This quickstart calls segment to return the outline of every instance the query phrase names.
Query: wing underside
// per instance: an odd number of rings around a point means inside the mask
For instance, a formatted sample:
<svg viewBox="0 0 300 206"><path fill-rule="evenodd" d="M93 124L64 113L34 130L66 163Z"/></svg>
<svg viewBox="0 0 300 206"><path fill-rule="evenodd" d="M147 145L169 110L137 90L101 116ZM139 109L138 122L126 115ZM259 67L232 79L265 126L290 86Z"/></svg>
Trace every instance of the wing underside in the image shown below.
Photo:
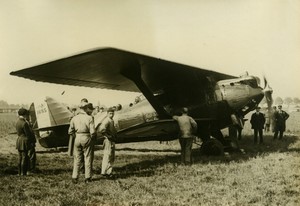
<svg viewBox="0 0 300 206"><path fill-rule="evenodd" d="M224 79L234 78L233 76L176 63L122 50L111 48L105 48L90 51L69 57L32 67L9 73L13 75L26 78L37 81L69 85L90 87L135 92L142 92L159 114L163 113L161 106L172 105L192 105L205 101L205 96L209 90L213 91L214 82Z"/></svg>
<svg viewBox="0 0 300 206"><path fill-rule="evenodd" d="M71 85L109 89L127 91L139 92L139 90L132 81L125 77L122 73L125 70L131 70L131 72L136 72L135 66L142 68L141 74L143 78L152 90L160 90L165 85L172 82L182 82L194 75L194 80L200 76L214 76L215 79L223 79L234 78L231 76L212 71L197 68L163 60L147 56L125 51L112 48L103 48L76 55L36 66L9 73L13 75L26 78L37 81Z"/></svg>

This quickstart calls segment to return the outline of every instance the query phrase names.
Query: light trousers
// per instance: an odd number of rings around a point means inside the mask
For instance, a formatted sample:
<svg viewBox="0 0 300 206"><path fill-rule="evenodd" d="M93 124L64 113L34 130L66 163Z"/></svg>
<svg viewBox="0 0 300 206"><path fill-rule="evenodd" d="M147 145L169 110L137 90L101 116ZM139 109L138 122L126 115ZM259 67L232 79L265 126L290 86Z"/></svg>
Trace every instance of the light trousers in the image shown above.
<svg viewBox="0 0 300 206"><path fill-rule="evenodd" d="M113 165L115 158L115 143L111 141L106 138L105 139L103 143L103 157L102 161L101 174L103 175L107 174L108 175L112 173Z"/></svg>
<svg viewBox="0 0 300 206"><path fill-rule="evenodd" d="M94 145L91 137L90 134L76 134L74 145L74 161L72 178L78 178L79 174L80 168L84 162L85 170L85 178L91 178L92 174L92 166L94 154Z"/></svg>

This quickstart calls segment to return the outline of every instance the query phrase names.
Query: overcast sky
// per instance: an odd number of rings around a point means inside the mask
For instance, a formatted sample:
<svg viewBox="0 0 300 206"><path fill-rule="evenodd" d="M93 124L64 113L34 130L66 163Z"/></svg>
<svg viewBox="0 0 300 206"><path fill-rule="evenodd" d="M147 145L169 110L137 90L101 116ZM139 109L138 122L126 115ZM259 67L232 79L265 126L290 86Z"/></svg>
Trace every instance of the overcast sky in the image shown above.
<svg viewBox="0 0 300 206"><path fill-rule="evenodd" d="M65 0L13 0L0 0L0 99L5 100L9 103L29 103L38 98L49 96L68 103L78 103L82 97L87 97L92 103L111 104L132 102L136 94L115 92L104 90L58 85L33 81L9 75L9 72L40 64L88 50L99 47L114 47L176 62L238 76L246 71L251 75L260 76L265 75L274 91L274 96L289 97L300 97L300 0L222 0L168 1L141 0L131 1L121 0L117 1Z"/></svg>

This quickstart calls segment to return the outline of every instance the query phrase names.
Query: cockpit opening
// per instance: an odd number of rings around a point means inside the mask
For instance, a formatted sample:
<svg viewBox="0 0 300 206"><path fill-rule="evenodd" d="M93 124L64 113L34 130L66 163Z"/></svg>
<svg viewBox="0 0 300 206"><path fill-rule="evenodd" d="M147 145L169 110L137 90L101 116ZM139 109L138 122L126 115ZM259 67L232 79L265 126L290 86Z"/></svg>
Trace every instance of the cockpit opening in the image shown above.
<svg viewBox="0 0 300 206"><path fill-rule="evenodd" d="M259 88L260 83L260 79L257 77L251 76L247 76L245 77L241 77L236 79L224 80L218 82L218 84L224 87L227 86L234 86L243 85L247 85L253 88Z"/></svg>

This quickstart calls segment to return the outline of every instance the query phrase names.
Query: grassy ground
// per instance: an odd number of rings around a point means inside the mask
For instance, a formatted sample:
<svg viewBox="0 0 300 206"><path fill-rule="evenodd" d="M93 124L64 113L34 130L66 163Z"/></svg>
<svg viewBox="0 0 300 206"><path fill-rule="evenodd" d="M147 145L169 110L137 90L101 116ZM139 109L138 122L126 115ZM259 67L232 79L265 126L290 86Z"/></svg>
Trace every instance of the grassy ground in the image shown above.
<svg viewBox="0 0 300 206"><path fill-rule="evenodd" d="M85 177L81 176L80 183L74 185L71 181L72 159L68 157L65 151L48 151L38 148L38 163L39 173L24 177L17 176L17 155L13 145L16 139L15 135L6 135L2 136L7 147L13 147L0 153L0 205L300 205L300 139L298 135L288 134L283 141L273 141L271 134L265 135L265 145L254 145L250 130L244 130L245 135L240 143L240 147L244 149L245 154L227 154L221 157L208 157L199 155L196 144L193 155L195 163L191 166L184 166L179 164L179 148L177 140L167 143L151 142L123 144L117 145L115 172L118 177L114 180L108 180L100 179L100 169L102 154L101 146L95 155L93 183L86 184L82 181Z"/></svg>

